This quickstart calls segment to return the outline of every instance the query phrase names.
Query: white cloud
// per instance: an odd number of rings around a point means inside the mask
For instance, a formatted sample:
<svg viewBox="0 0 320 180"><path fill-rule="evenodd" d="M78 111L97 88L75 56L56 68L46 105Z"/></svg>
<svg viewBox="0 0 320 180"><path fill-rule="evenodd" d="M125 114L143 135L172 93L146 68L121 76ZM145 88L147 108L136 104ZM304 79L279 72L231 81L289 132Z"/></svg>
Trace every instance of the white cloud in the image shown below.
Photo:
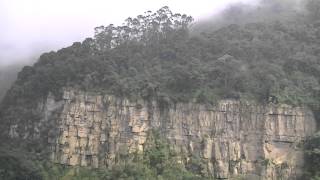
<svg viewBox="0 0 320 180"><path fill-rule="evenodd" d="M70 45L73 41L81 41L86 37L92 36L94 27L101 25L107 25L111 23L120 24L125 19L130 16L135 16L148 10L155 11L163 6L167 5L175 12L190 14L196 19L219 12L228 4L241 1L247 3L252 3L257 0L192 0L188 1L184 0L119 0L112 1L108 0L14 0L0 0L0 63L11 63L17 59L22 59L40 51L46 51L59 48Z"/></svg>

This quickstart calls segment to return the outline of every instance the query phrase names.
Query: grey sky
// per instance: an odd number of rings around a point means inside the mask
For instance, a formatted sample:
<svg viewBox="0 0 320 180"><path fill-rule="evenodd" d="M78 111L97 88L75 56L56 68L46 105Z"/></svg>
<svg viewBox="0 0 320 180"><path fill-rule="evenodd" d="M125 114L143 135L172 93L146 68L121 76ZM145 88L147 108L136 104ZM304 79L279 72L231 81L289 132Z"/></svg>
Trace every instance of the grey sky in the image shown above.
<svg viewBox="0 0 320 180"><path fill-rule="evenodd" d="M130 16L135 16L149 10L155 11L163 6L168 5L173 11L192 15L196 20L200 18L220 12L224 8L231 3L237 2L252 3L258 0L163 0L118 0L114 1L104 0L0 0L0 66L16 63L22 63L30 59L36 59L39 54L46 51L54 50L71 45L75 41L82 41L84 38L93 36L93 28L100 25L117 24L121 24L123 20Z"/></svg>

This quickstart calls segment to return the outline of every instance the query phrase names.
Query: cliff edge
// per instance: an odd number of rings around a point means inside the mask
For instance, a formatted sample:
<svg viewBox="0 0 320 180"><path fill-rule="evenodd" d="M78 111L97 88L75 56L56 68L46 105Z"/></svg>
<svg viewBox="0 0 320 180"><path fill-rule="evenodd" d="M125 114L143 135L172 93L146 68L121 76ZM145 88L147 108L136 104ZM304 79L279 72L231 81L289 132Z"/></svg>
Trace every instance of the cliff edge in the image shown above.
<svg viewBox="0 0 320 180"><path fill-rule="evenodd" d="M51 93L36 109L41 116L38 121L28 126L22 126L18 121L8 127L8 134L11 138L26 139L47 143L51 160L56 163L74 166L88 166L96 168L106 168L115 164L117 155L123 150L133 153L143 152L149 131L157 129L181 155L187 155L184 163L188 163L188 156L198 155L206 164L207 172L215 178L224 179L243 174L253 175L262 179L296 179L302 174L303 158L302 142L315 132L315 119L312 112L307 108L282 105L255 105L233 100L223 100L214 106L210 106L192 103L178 103L138 100L134 102L122 98L71 89L64 89L63 99L58 101Z"/></svg>

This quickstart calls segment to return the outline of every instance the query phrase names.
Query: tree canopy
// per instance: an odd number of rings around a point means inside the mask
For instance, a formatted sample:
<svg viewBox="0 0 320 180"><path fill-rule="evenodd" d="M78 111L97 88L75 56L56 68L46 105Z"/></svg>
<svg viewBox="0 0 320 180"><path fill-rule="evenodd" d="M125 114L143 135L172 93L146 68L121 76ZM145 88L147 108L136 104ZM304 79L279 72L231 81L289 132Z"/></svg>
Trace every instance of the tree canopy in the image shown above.
<svg viewBox="0 0 320 180"><path fill-rule="evenodd" d="M224 26L216 30L205 29L202 33L190 33L190 24L194 18L184 14L174 13L167 7L163 7L154 13L149 11L134 18L127 18L122 26L109 25L96 27L94 38L88 38L81 42L76 42L71 46L58 51L43 54L35 65L25 67L19 74L17 81L6 96L13 104L16 97L21 97L32 100L36 97L46 96L50 92L59 93L63 87L71 87L133 98L151 98L167 97L174 101L196 101L205 103L224 98L245 99L250 99L265 103L271 102L297 105L302 104L317 104L319 100L318 96L320 88L319 81L320 74L319 49L319 29L316 23L307 16L302 19L296 19L267 22L252 22L245 24L232 24Z"/></svg>

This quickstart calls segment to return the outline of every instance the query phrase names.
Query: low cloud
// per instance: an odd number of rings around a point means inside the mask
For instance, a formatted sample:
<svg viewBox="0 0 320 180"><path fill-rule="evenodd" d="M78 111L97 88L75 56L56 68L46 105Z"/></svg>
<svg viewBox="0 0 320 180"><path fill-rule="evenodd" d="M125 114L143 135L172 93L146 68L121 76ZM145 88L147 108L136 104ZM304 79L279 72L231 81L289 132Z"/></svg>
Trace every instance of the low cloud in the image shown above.
<svg viewBox="0 0 320 180"><path fill-rule="evenodd" d="M241 2L253 4L258 0L226 0L222 1L202 0L194 1L172 0L161 0L153 1L145 0L129 1L123 0L113 1L91 0L93 1L70 0L66 1L60 0L32 0L28 1L14 0L1 0L0 5L0 66L9 65L17 63L25 64L36 60L38 56L44 52L59 49L70 45L76 41L81 41L88 37L92 37L94 27L102 25L115 24L121 24L123 20L130 16L135 16L148 10L155 11L163 6L167 5L175 12L185 13L194 16L196 20L212 14L216 14L220 12L227 6L232 3Z"/></svg>

